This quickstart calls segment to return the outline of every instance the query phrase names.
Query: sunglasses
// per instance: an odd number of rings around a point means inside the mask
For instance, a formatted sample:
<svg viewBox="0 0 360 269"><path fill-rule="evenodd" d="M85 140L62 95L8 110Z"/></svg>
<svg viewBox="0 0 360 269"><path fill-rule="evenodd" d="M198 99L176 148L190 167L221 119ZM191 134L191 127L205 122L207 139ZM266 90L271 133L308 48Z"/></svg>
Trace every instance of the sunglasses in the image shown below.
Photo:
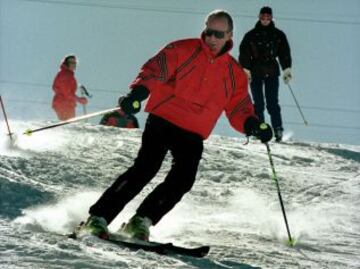
<svg viewBox="0 0 360 269"><path fill-rule="evenodd" d="M213 35L215 36L215 38L219 39L223 39L225 36L226 31L221 31L210 29L206 29L204 32L205 36L210 37Z"/></svg>

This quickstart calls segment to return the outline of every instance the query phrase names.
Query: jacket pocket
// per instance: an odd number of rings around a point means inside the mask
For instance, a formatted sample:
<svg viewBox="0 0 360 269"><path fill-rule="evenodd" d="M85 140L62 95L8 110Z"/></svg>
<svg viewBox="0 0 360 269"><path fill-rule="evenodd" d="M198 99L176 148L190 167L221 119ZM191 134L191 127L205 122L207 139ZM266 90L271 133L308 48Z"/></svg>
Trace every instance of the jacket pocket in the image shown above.
<svg viewBox="0 0 360 269"><path fill-rule="evenodd" d="M152 112L157 109L161 106L168 102L176 96L174 94L170 94L172 95L168 96L162 100L158 103L154 105L155 106L151 109L151 113Z"/></svg>

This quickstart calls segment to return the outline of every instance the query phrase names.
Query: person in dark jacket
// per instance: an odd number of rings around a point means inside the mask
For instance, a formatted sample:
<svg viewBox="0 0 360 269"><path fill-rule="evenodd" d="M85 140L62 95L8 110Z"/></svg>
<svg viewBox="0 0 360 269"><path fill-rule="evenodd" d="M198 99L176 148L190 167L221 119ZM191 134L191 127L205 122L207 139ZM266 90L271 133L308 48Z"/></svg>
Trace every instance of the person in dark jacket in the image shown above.
<svg viewBox="0 0 360 269"><path fill-rule="evenodd" d="M272 11L270 7L266 6L260 9L259 19L254 28L245 35L240 45L239 61L248 76L255 108L255 113L261 121L264 121L264 111L265 107L264 98L264 91L265 93L266 107L271 119L271 123L274 130L276 141L279 142L282 140L283 128L281 113L278 97L280 68L277 59L279 60L283 73L283 80L287 85L292 77L291 68L292 62L289 45L285 33L275 27L273 20ZM262 89L265 84L265 91Z"/></svg>
<svg viewBox="0 0 360 269"><path fill-rule="evenodd" d="M141 108L141 102L149 97L145 110L149 114L142 137L142 144L133 165L116 180L89 209L90 217L79 229L104 238L109 236L107 227L122 210L157 174L167 153L170 152L172 156L172 165L163 182L156 186L152 192L146 197L136 211L135 215L121 228L121 232L138 239L149 240L149 227L158 223L182 198L193 186L203 150L203 140L207 139L223 111L234 128L240 132L258 137L264 144L272 138L272 128L267 124L260 122L256 116L248 91L247 77L240 65L229 53L233 45L232 39L233 23L231 16L225 11L216 10L209 14L205 22L205 28L200 38L192 38L171 42L144 64L138 75L130 86L131 90L129 94L119 99L119 106L127 113L138 113Z"/></svg>
<svg viewBox="0 0 360 269"><path fill-rule="evenodd" d="M119 109L119 110L105 114L102 119L101 118L100 124L104 125L117 127L124 128L139 128L139 126L137 118L132 114L127 114L121 109Z"/></svg>

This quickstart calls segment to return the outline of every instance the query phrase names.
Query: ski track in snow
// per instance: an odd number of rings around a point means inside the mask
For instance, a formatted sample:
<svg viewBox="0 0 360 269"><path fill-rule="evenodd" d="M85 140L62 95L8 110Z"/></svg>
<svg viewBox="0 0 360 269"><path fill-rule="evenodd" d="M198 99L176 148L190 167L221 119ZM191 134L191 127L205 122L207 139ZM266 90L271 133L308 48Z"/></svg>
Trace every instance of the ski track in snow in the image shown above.
<svg viewBox="0 0 360 269"><path fill-rule="evenodd" d="M200 259L181 256L163 256L142 251L134 252L91 237L81 242L65 238L62 234L68 233L81 221L87 218L87 210L118 175L131 166L139 148L141 139L141 130L128 130L85 124L77 124L36 133L29 137L20 135L25 129L42 126L37 123L11 122L18 136L16 145L11 145L6 136L0 137L0 268L212 268L360 268L360 233L359 229L360 215L360 146L289 141L279 144L270 144L292 235L298 241L295 249L286 245L287 236L275 185L272 179L266 147L257 141L252 141L246 146L243 138L213 136L205 142L205 149L194 187L172 211L152 230L151 240L163 242L169 241L186 246L211 245L211 252L206 258ZM168 155L158 175L125 209L109 227L114 231L129 218L147 193L164 178L171 165L171 159Z"/></svg>

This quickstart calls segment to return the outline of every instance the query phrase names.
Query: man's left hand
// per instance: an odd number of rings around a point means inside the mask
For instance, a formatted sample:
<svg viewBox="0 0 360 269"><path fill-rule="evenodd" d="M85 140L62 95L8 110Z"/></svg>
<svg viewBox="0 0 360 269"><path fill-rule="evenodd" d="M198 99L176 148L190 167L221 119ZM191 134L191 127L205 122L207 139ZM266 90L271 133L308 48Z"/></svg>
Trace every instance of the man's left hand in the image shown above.
<svg viewBox="0 0 360 269"><path fill-rule="evenodd" d="M257 118L253 117L250 117L245 121L244 126L245 133L249 136L252 135L258 138L262 143L266 143L271 140L273 136L273 132L271 127L268 123L260 122Z"/></svg>
<svg viewBox="0 0 360 269"><path fill-rule="evenodd" d="M77 100L80 104L85 105L88 103L88 102L87 98L83 97L78 97Z"/></svg>

